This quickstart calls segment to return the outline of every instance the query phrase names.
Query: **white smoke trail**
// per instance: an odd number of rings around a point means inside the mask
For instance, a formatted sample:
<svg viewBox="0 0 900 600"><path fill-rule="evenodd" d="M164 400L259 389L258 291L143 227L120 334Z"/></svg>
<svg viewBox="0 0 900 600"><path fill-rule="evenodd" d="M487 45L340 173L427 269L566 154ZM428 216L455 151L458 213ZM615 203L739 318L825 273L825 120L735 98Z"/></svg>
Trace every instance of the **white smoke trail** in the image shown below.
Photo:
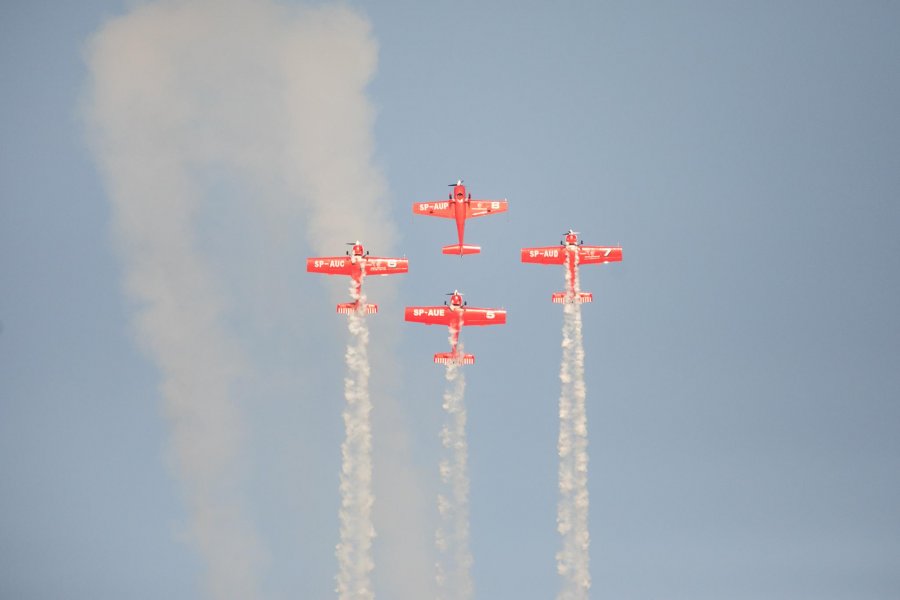
<svg viewBox="0 0 900 600"><path fill-rule="evenodd" d="M359 303L359 309L349 315L348 326L351 337L345 353L348 375L345 379L345 396L346 404L343 414L345 429L345 439L342 445L342 463L340 483L341 502L340 517L340 539L336 553L338 560L337 591L339 600L370 600L375 597L369 576L374 566L372 555L372 543L375 533L372 521L373 494L372 489L372 450L370 416L372 405L369 394L368 383L370 371L367 349L369 333L365 317L365 296L359 294L351 283L350 291L354 301Z"/></svg>
<svg viewBox="0 0 900 600"><path fill-rule="evenodd" d="M564 304L564 317L562 331L562 356L560 372L561 387L560 402L560 428L558 450L560 459L559 480L558 530L562 538L562 548L557 554L557 569L564 582L557 600L587 600L591 584L589 557L589 533L588 522L589 500L587 484L588 457L587 450L586 390L584 380L584 356L580 305L572 302ZM578 280L571 282L569 270L566 264L566 290L573 284L576 295L579 290Z"/></svg>
<svg viewBox="0 0 900 600"><path fill-rule="evenodd" d="M160 370L165 415L171 424L170 457L183 488L188 508L187 538L206 561L206 588L210 597L220 600L261 597L258 571L264 557L258 535L246 515L237 460L242 455L243 421L232 391L247 362L236 340L223 328L223 300L209 263L199 250L196 217L203 199L189 164L205 152L204 127L191 114L191 92L181 87L179 65L184 65L185 44L177 40L195 32L199 15L184 14L178 8L147 5L104 26L90 41L88 60L92 75L88 113L93 146L111 196L114 229L124 258L126 290L138 306L135 322L139 340Z"/></svg>
<svg viewBox="0 0 900 600"><path fill-rule="evenodd" d="M440 462L441 480L446 491L438 495L440 524L436 533L436 543L440 558L435 566L439 600L469 600L473 594L473 586L470 572L473 561L469 544L469 480L467 466L468 451L466 433L465 379L461 364L449 363L446 368L447 387L443 397L443 407L447 416L447 422L441 432L442 444L447 454ZM459 353L464 354L460 344Z"/></svg>
<svg viewBox="0 0 900 600"><path fill-rule="evenodd" d="M248 232L251 239L262 240L254 258L296 296L298 286L283 274L297 259L296 231L303 231L317 253L333 252L333 242L364 236L368 244L388 253L396 234L387 209L384 176L372 165L374 110L365 92L377 64L377 47L367 20L346 6L288 7L269 0L163 0L137 3L126 15L108 21L89 41L86 56L91 75L85 107L92 146L111 198L113 228L122 253L127 292L139 307L135 321L139 340L160 370L166 415L170 423L172 464L187 497L190 541L204 560L210 598L261 598L259 570L265 554L246 514L240 459L244 456L244 422L233 391L239 377L255 369L247 340L232 333L226 309L246 314L258 307L261 284L204 246L211 218L221 212L209 175L223 173L245 186L247 220L266 230ZM376 447L382 522L379 556L388 568L379 583L391 598L413 599L434 595L428 572L433 562L427 536L409 536L408 530L427 531L423 496L410 464L402 413L394 397L379 398L377 419L391 443ZM273 303L282 311L264 315L273 328L296 320L288 302ZM312 403L303 385L292 391L300 401ZM228 283L245 296L227 295Z"/></svg>

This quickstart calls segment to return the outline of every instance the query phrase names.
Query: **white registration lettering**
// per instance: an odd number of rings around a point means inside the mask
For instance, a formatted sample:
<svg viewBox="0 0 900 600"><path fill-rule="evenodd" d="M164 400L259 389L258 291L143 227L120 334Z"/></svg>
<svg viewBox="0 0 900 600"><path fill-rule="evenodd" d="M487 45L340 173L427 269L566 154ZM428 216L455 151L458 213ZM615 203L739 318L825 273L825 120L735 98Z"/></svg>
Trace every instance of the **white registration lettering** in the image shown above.
<svg viewBox="0 0 900 600"><path fill-rule="evenodd" d="M555 249L550 250L540 250L532 252L532 257L540 256L549 257L558 257L559 250Z"/></svg>
<svg viewBox="0 0 900 600"><path fill-rule="evenodd" d="M496 201L492 201L494 202L491 202L491 209L494 210L499 209L500 207L500 202Z"/></svg>
<svg viewBox="0 0 900 600"><path fill-rule="evenodd" d="M530 250L528 255L532 258L541 256L546 257L558 257L560 251L556 249L550 250Z"/></svg>
<svg viewBox="0 0 900 600"><path fill-rule="evenodd" d="M494 311L486 311L485 315L486 319L493 319L495 318L495 314Z"/></svg>
<svg viewBox="0 0 900 600"><path fill-rule="evenodd" d="M394 268L397 267L397 261L395 260L388 260L387 262L387 266L390 268Z"/></svg>

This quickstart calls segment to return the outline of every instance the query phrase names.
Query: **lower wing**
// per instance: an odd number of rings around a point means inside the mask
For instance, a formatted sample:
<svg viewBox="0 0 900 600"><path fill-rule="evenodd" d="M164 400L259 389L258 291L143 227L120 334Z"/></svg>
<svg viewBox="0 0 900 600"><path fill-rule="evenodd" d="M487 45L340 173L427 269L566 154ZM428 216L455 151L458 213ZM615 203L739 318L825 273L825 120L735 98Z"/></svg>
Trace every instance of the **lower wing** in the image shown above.
<svg viewBox="0 0 900 600"><path fill-rule="evenodd" d="M566 257L566 251L564 247L560 246L553 246L551 247L545 247L525 248L521 249L521 261L527 263L550 264L561 264L565 263Z"/></svg>
<svg viewBox="0 0 900 600"><path fill-rule="evenodd" d="M345 256L337 256L333 257L316 257L307 259L307 271L310 272L334 275L350 275L352 263L349 257Z"/></svg>

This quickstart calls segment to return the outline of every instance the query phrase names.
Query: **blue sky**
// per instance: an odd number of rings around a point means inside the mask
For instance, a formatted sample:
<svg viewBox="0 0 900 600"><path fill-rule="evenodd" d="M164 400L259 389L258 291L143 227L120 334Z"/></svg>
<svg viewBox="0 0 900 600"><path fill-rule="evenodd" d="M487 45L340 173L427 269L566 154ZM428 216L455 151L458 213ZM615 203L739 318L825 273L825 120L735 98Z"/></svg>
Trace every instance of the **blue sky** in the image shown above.
<svg viewBox="0 0 900 600"><path fill-rule="evenodd" d="M402 585L403 565L390 565L387 547L405 535L430 552L444 373L430 359L447 344L443 331L400 323L403 305L439 303L453 287L465 291L471 304L508 308L507 326L462 333L479 362L467 372L473 575L478 598L547 598L556 594L556 441L561 312L548 298L563 285L562 271L517 263L521 246L553 245L568 227L581 231L586 243L623 245L623 263L583 269L581 286L595 295L584 314L590 442L592 598L893 598L900 592L900 318L896 310L900 279L900 8L890 3L802 2L571 3L563 7L519 3L350 3L370 23L379 58L367 95L375 110L373 160L385 183L380 205L398 233L389 250L410 257L410 273L394 282L373 281L368 295L382 307L373 321L372 348L386 347L375 379L374 442L414 486L421 528L377 519L375 592L387 599ZM0 596L21 598L202 598L203 560L183 538L188 515L182 484L171 468L171 433L160 392L160 372L134 333L135 304L124 292L125 264L115 237L108 183L99 171L83 115L90 88L87 42L111 18L128 14L136 5L118 2L8 3L1 9L0 220ZM281 256L260 255L251 184L215 164L204 176L199 235L222 291L223 320L257 370L237 384L245 438L239 458L246 508L266 556L261 570L266 598L333 596L345 325L332 308L336 288L302 271L314 249L303 222ZM459 260L438 252L455 238L451 223L412 216L411 202L440 198L458 177L478 196L509 198L510 212L470 223L466 240L483 246L483 254ZM259 298L287 280L285 296Z"/></svg>

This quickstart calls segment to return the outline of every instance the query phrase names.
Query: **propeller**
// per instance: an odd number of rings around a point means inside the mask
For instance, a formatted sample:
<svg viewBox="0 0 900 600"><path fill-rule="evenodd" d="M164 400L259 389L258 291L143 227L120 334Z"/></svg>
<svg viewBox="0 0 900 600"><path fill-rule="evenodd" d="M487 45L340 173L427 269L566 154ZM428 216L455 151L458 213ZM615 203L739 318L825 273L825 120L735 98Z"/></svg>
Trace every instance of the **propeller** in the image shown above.
<svg viewBox="0 0 900 600"><path fill-rule="evenodd" d="M360 246L361 248L361 244L359 240L358 240L354 242L346 242L345 244L349 246L354 246L352 247ZM348 255L349 256L350 255L350 251L349 250L344 253ZM365 251L365 255L369 254L369 250Z"/></svg>
<svg viewBox="0 0 900 600"><path fill-rule="evenodd" d="M448 296L458 296L461 298L465 294L456 290L454 290L454 292L445 294ZM466 306L467 302L463 301L461 306ZM446 306L447 302L445 299L444 303Z"/></svg>

